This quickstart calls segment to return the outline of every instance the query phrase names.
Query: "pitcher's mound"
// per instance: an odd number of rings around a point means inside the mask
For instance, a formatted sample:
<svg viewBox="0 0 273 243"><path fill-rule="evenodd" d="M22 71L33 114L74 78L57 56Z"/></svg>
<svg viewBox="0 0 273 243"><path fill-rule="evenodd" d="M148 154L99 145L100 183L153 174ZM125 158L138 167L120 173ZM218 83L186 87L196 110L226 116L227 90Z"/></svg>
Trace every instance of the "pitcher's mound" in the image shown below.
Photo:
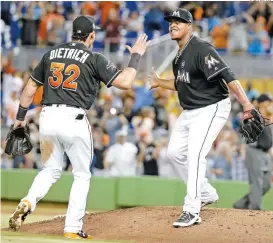
<svg viewBox="0 0 273 243"><path fill-rule="evenodd" d="M265 211L254 211L244 210L224 209L208 208L201 211L202 224L186 228L173 228L172 224L179 216L181 211L181 207L134 207L136 208L123 209L86 215L84 219L84 229L97 240L109 240L150 243L190 243L194 242L203 243L229 243L234 242L243 243L273 243L273 212ZM24 232L40 234L54 234L63 235L64 217L52 220L29 224L25 224L20 231Z"/></svg>

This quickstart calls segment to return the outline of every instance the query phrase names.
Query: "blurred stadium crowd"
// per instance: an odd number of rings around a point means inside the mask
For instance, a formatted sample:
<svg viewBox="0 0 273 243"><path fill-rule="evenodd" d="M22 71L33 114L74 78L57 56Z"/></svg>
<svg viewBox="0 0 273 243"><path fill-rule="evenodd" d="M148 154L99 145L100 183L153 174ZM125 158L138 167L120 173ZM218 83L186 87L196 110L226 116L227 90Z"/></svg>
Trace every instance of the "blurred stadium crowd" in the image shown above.
<svg viewBox="0 0 273 243"><path fill-rule="evenodd" d="M108 176L158 175L168 177L175 177L176 173L173 169L166 153L169 136L175 121L182 110L178 102L176 92L158 89L154 91L149 91L142 81L137 81L143 84L136 83L133 90L127 91L121 91L113 87L109 90L103 85L98 99L92 108L87 113L92 128L95 154L91 169L95 175ZM208 177L219 179L247 180L247 172L244 165L245 153L245 147L236 132L240 123L240 118L242 111L241 107L232 95L233 104L229 121L215 142L208 159ZM2 59L2 65L1 69L2 81L1 97L2 101L1 125L3 135L3 127L7 128L14 122L19 103L19 98L23 88L28 80L29 76L37 61L33 62L29 69L22 73L14 70L9 61ZM25 156L10 157L4 154L5 141L2 135L1 144L2 168L41 168L39 141L39 116L41 109L40 103L42 92L42 86L36 94L27 116L31 127L31 136L34 146L33 152ZM259 93L248 84L247 95L254 103ZM273 121L273 102L267 102L265 116ZM65 156L64 161L64 170L72 170L69 161Z"/></svg>
<svg viewBox="0 0 273 243"><path fill-rule="evenodd" d="M270 53L272 45L273 29L273 2L268 2L189 2L185 1L181 2L177 1L153 2L132 1L120 2L89 2L71 1L59 2L24 1L16 2L9 1L5 2L1 2L1 24L2 48L8 49L22 45L30 45L34 46L53 45L59 44L71 40L71 27L73 19L80 14L95 16L96 23L104 29L102 33L98 33L94 48L108 48L112 51L118 51L123 40L128 43L137 36L139 32L145 32L149 37L149 39L168 33L168 23L162 19L166 13L178 7L182 7L188 9L193 15L195 21L194 28L194 33L197 35L210 36L214 45L219 51L226 52L233 52L248 53L254 55L261 55Z"/></svg>
<svg viewBox="0 0 273 243"><path fill-rule="evenodd" d="M72 20L79 14L86 14L94 16L98 25L102 26L104 31L97 33L97 40L94 45L94 49L109 48L110 52L119 51L121 40L125 38L127 43L141 32L147 33L151 39L168 32L168 23L163 21L164 14L170 10L180 6L187 8L192 12L195 20L194 33L200 36L210 36L216 48L222 52L231 52L248 53L254 55L270 54L273 32L273 3L265 2L133 2L1 2L1 14L2 48L10 51L8 56L1 55L1 126L7 128L14 122L21 92L39 60L34 60L26 71L20 72L14 67L12 62L15 49L23 45L28 45L40 47L47 45L54 45L71 40L71 30ZM181 112L181 107L176 96L176 92L158 89L154 91L148 91L144 80L138 80L131 91L121 91L113 87L109 90L102 86L99 96L94 105L87 113L90 122L92 127L95 155L90 168L94 175L111 176L159 175L165 177L177 177L166 154L169 137L174 123ZM232 110L229 121L218 137L208 157L207 177L213 179L247 180L247 172L244 165L245 153L245 147L236 132L240 123L241 107L232 95ZM41 168L39 140L39 116L41 109L40 103L43 91L41 86L36 94L27 116L31 127L31 136L34 146L33 151L25 156L10 157L4 154L5 140L1 137L1 150L2 168ZM251 82L246 89L249 99L253 101L259 96L259 92L251 87ZM273 102L267 102L265 115L273 122ZM72 170L69 160L65 155L64 160L64 170Z"/></svg>

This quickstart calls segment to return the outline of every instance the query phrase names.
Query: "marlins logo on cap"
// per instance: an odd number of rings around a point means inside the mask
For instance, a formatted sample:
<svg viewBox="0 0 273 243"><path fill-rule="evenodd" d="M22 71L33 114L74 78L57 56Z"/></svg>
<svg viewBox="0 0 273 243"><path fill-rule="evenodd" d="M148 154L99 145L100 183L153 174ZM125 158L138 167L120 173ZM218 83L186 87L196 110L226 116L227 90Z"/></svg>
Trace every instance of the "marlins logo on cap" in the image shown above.
<svg viewBox="0 0 273 243"><path fill-rule="evenodd" d="M172 16L180 17L180 14L178 10L177 11L173 11Z"/></svg>
<svg viewBox="0 0 273 243"><path fill-rule="evenodd" d="M193 22L193 18L191 14L188 10L184 9L176 9L178 10L174 10L170 15L164 17L165 20L169 22L174 19L178 20L182 22L191 23Z"/></svg>

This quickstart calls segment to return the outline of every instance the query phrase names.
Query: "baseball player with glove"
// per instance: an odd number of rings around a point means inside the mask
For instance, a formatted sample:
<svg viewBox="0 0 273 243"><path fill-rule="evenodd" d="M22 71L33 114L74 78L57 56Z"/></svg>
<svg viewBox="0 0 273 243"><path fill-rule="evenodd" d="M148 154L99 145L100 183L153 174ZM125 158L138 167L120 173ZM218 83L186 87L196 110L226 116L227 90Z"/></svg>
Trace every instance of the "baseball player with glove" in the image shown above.
<svg viewBox="0 0 273 243"><path fill-rule="evenodd" d="M178 42L179 50L172 64L173 68L174 78L168 79L162 79L154 71L149 77L149 81L151 88L161 87L167 89L177 91L180 103L184 110L177 120L171 135L167 152L181 178L187 185L187 194L184 201L183 212L177 221L173 223L173 227L185 227L200 223L201 219L199 214L202 206L216 202L219 198L215 188L210 185L205 177L206 169L206 157L214 141L228 119L231 108L229 96L229 88L235 93L244 110L244 122L242 127L243 135L251 142L255 141L260 135L264 126L263 118L250 102L236 77L211 44L193 35L192 30L193 18L189 11L182 9L177 9L164 19L169 22L169 31L172 39Z"/></svg>
<svg viewBox="0 0 273 243"><path fill-rule="evenodd" d="M270 120L266 119L262 119L266 121L266 126L256 142L252 143L252 141L255 141L257 132L255 131L261 129L261 124L255 122L253 130L250 125L245 122L240 129L248 144L246 147L246 153L245 166L248 171L249 192L234 204L234 208L240 209L261 210L262 208L262 197L269 191L271 186L272 164L273 160L272 151L273 140L272 135L273 130L270 126ZM270 117L272 111L270 109L270 103L272 100L268 95L262 94L256 99L256 103L257 107L261 113L266 117ZM253 132L249 132L250 129Z"/></svg>
<svg viewBox="0 0 273 243"><path fill-rule="evenodd" d="M149 43L145 34L140 35L133 47L127 46L131 56L128 66L121 71L101 54L92 52L90 48L95 40L95 31L96 27L93 18L86 16L79 16L73 22L72 42L58 45L44 55L32 74L21 96L20 103L13 130L26 125L25 116L37 89L40 85L44 85L44 90L42 102L43 107L41 112L39 124L40 130L41 159L43 164L43 168L36 177L26 197L23 198L10 218L9 224L12 229L18 230L28 214L34 211L36 205L47 193L51 187L61 176L64 152L69 156L73 169L74 180L71 190L65 222L64 233L65 238L80 239L92 238L82 231L83 222L82 220L85 214L87 197L91 178L90 165L93 155L93 146L91 128L86 116L85 110L89 109L92 105L99 92L101 80L108 87L114 86L123 90L130 89L135 78L139 62Z"/></svg>

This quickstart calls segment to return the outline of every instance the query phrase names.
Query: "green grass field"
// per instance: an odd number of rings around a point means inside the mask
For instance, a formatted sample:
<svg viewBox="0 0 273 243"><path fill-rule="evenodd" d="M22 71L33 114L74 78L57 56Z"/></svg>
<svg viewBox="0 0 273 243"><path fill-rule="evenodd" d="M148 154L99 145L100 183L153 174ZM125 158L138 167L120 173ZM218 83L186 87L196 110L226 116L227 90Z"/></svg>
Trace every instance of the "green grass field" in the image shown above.
<svg viewBox="0 0 273 243"><path fill-rule="evenodd" d="M68 239L65 239L60 236L40 235L22 233L14 232L1 232L1 243L59 243L63 243L72 242ZM39 204L36 211L31 215L28 216L26 223L30 223L40 221L52 219L56 215L65 214L66 209L66 205L59 205L59 207L52 208L49 204ZM1 209L1 228L5 228L8 227L8 223L9 217L15 208L18 203L12 202L2 202ZM88 240L88 242L97 243L126 243L128 242L104 241L92 240ZM83 240L72 240L78 242Z"/></svg>

